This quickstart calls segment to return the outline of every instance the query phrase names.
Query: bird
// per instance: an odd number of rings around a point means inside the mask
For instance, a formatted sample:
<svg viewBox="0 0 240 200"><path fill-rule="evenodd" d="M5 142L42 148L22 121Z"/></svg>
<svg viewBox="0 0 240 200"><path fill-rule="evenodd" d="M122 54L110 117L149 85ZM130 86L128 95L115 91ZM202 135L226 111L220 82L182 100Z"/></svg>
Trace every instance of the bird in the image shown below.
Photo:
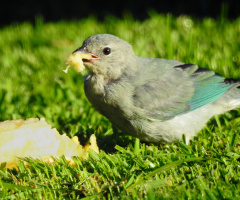
<svg viewBox="0 0 240 200"><path fill-rule="evenodd" d="M140 139L141 141L161 144L172 143L177 140L181 141L183 133L187 143L203 129L212 117L236 108L240 107L240 81L236 79L226 78L208 69L201 68L194 64L187 64L174 60L170 60L162 58L151 58L136 56L133 50L132 45L116 36L109 34L96 34L85 39L81 47L75 50L72 54L78 53L83 55L82 63L88 69L89 73L84 80L84 88L85 94L91 104L118 129L127 134Z"/></svg>

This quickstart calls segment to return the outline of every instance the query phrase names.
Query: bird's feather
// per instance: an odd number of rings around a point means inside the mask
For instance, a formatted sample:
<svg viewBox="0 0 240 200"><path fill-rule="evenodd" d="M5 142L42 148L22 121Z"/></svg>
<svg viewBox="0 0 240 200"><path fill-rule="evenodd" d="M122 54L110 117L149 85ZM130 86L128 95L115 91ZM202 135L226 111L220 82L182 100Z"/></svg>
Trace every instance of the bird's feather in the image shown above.
<svg viewBox="0 0 240 200"><path fill-rule="evenodd" d="M162 59L155 59L155 63L151 61L152 67L149 64L148 69L145 74L144 72L145 80L141 84L136 86L134 92L133 97L134 105L142 110L140 113L147 115L150 119L167 120L179 115L190 112L215 101L227 92L231 88L240 84L236 81L231 81L231 83L226 83L225 78L209 70L200 68L196 65L179 63ZM158 64L159 66L159 70L154 70ZM150 68L154 68L152 74ZM142 81L144 80L139 77Z"/></svg>

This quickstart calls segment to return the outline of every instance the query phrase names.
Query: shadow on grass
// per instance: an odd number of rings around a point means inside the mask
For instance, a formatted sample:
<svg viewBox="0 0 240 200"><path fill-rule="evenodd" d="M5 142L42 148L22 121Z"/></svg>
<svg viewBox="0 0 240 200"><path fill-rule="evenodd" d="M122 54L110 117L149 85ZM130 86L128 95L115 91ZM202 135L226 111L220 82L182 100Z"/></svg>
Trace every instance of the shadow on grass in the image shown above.
<svg viewBox="0 0 240 200"><path fill-rule="evenodd" d="M118 145L122 147L126 147L131 143L133 142L133 139L129 136L120 132L115 132L114 130L114 133L110 135L103 135L101 136L97 135L97 144L100 150L102 150L106 152L107 153L113 153L117 151L115 148L116 145ZM93 133L92 132L87 130L85 133L81 132L77 133L76 135L79 139L80 142L81 140L81 144L84 145L87 143L90 137Z"/></svg>

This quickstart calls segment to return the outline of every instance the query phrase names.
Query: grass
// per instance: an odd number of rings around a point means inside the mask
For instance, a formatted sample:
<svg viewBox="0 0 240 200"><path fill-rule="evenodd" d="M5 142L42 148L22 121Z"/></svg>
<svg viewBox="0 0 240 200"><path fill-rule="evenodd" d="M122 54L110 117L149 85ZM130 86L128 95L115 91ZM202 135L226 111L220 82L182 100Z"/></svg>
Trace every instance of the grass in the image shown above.
<svg viewBox="0 0 240 200"><path fill-rule="evenodd" d="M108 120L95 111L85 97L83 90L83 76L70 69L68 74L63 73L65 59L71 52L80 46L85 38L95 33L108 33L116 35L131 43L136 54L140 56L159 57L178 60L187 63L195 63L202 67L211 69L227 77L240 78L240 18L230 22L224 18L217 20L206 18L202 20L197 20L187 16L174 17L170 15L165 16L150 12L150 17L142 22L133 20L128 14L122 20L110 16L101 22L92 17L78 21L63 21L56 23L44 23L41 18L36 19L36 24L24 23L7 26L0 29L0 121L4 120L35 117L45 117L46 121L61 132L72 136L77 135L83 144L92 133L96 134L101 151L99 155L91 151L88 161L75 157L76 167L70 166L64 158L59 158L54 165L48 165L39 160L23 159L31 164L26 168L21 162L16 169L10 170L5 169L3 163L0 167L0 199L148 199L240 199L240 141L239 134L240 110L236 110L214 118L208 124L188 146L184 142L166 145L158 145L143 143L136 139L123 134L115 135Z"/></svg>

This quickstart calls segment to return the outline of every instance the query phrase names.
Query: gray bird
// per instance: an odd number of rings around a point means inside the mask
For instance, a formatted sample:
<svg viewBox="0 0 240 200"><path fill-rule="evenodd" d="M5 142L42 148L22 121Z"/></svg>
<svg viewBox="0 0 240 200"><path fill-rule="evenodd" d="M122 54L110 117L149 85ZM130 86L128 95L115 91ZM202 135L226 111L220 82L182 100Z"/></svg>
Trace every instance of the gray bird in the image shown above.
<svg viewBox="0 0 240 200"><path fill-rule="evenodd" d="M207 69L200 68L196 65L183 63L178 61L164 59L139 57L134 54L132 47L129 43L115 36L108 34L99 34L88 37L84 42L82 46L72 53L91 54L91 59L83 59L84 66L91 72L85 79L84 85L85 93L88 99L99 112L110 120L113 125L125 133L138 138L143 141L158 143L168 143L183 139L181 134L185 134L187 142L201 130L206 124L209 119L214 116L235 108L240 107L240 82L235 79L227 79Z"/></svg>

